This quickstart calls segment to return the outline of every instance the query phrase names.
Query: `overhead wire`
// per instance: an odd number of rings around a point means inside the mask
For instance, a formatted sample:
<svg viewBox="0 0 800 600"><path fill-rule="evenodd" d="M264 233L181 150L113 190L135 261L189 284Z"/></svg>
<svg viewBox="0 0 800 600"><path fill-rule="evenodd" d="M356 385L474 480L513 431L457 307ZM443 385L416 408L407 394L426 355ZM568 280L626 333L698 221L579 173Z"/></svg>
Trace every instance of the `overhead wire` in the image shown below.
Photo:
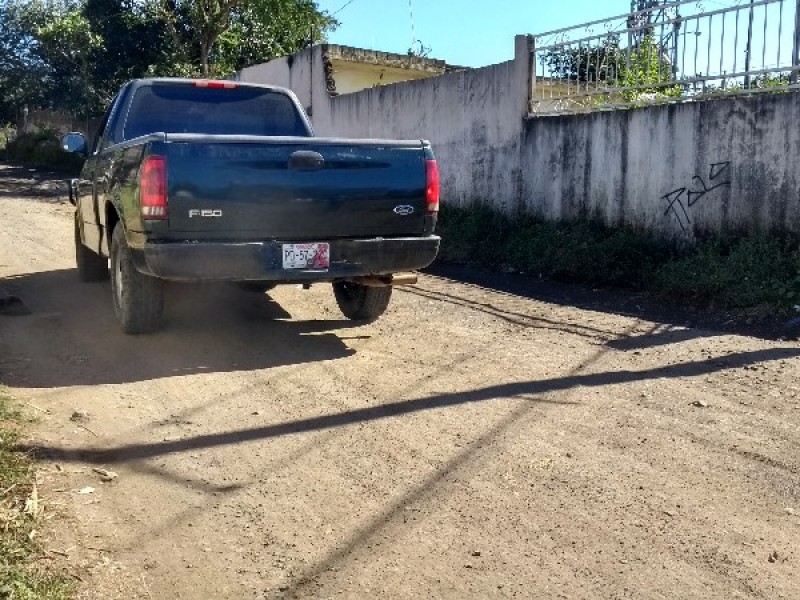
<svg viewBox="0 0 800 600"><path fill-rule="evenodd" d="M413 11L412 0L408 0L409 13L410 17L411 34L412 38L411 47L413 51L417 41L415 33L415 28Z"/></svg>
<svg viewBox="0 0 800 600"><path fill-rule="evenodd" d="M355 1L356 0L348 0L346 3L333 13L332 12L331 16L335 16L336 15L342 11Z"/></svg>

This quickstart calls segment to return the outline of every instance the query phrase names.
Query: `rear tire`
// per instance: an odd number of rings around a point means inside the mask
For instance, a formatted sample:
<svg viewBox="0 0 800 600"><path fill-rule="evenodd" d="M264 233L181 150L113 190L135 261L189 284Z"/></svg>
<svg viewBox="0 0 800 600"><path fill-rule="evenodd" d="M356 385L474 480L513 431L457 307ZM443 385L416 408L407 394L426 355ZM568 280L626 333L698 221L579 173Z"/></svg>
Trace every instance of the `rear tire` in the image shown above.
<svg viewBox="0 0 800 600"><path fill-rule="evenodd" d="M382 315L387 309L392 293L392 287L371 287L352 282L333 282L333 289L337 303L344 316L351 320L364 321L373 321Z"/></svg>
<svg viewBox="0 0 800 600"><path fill-rule="evenodd" d="M107 279L109 275L108 259L92 251L83 244L81 238L80 226L78 213L76 212L74 225L75 247L75 256L79 279L84 282L90 282L101 281Z"/></svg>
<svg viewBox="0 0 800 600"><path fill-rule="evenodd" d="M164 285L162 280L143 274L136 270L121 225L117 225L113 233L111 248L111 284L115 315L120 323L124 332L131 334L147 333L157 331L163 327Z"/></svg>

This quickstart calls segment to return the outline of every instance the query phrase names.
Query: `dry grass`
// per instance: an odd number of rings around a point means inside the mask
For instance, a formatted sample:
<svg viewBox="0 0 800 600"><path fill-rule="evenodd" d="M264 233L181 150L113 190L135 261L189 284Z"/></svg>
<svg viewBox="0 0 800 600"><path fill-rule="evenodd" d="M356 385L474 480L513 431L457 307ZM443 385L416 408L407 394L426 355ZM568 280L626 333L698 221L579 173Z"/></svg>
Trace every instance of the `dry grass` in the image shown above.
<svg viewBox="0 0 800 600"><path fill-rule="evenodd" d="M49 572L34 560L42 552L37 537L38 527L41 523L42 509L38 493L35 468L29 457L15 450L20 427L24 424L25 418L15 407L13 401L4 390L0 388L0 600L66 600L72 597L73 587L65 578Z"/></svg>

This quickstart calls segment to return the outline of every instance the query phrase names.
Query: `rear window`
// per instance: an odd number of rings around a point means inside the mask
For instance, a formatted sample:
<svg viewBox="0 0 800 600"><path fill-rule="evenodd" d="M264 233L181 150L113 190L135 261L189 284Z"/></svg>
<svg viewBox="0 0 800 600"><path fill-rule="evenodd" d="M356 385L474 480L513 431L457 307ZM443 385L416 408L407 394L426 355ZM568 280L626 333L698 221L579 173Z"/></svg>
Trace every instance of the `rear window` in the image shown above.
<svg viewBox="0 0 800 600"><path fill-rule="evenodd" d="M278 92L257 88L239 87L232 89L198 88L191 85L155 85L137 88L126 121L124 132L125 140L157 132L211 134L222 135L309 136L308 131L295 105L287 95Z"/></svg>

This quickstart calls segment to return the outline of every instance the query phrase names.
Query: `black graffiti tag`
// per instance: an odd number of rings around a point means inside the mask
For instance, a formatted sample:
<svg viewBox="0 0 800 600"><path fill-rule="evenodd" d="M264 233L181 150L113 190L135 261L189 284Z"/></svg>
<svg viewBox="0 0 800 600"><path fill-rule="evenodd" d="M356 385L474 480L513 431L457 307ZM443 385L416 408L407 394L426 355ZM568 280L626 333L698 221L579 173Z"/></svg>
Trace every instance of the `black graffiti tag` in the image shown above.
<svg viewBox="0 0 800 600"><path fill-rule="evenodd" d="M680 187L662 196L662 200L667 201L667 207L664 213L665 216L672 212L684 232L686 232L691 220L687 209L693 206L702 198L719 187L731 185L730 176L730 161L711 163L708 178L711 185L707 184L703 177L696 175L692 177L692 188Z"/></svg>
<svg viewBox="0 0 800 600"><path fill-rule="evenodd" d="M709 179L712 183L716 181L718 182L710 187L705 182L702 177L694 176L691 181L700 183L701 190L689 190L687 203L689 207L693 206L704 196L717 188L732 184L729 178L730 162L712 163L710 167ZM727 179L726 181L717 181L720 179Z"/></svg>
<svg viewBox="0 0 800 600"><path fill-rule="evenodd" d="M686 207L681 199L687 188L683 187L675 190L661 197L663 200L667 200L668 206L665 212L665 216L671 212L673 212L679 224L684 232L686 231L687 227L690 223L690 218Z"/></svg>

